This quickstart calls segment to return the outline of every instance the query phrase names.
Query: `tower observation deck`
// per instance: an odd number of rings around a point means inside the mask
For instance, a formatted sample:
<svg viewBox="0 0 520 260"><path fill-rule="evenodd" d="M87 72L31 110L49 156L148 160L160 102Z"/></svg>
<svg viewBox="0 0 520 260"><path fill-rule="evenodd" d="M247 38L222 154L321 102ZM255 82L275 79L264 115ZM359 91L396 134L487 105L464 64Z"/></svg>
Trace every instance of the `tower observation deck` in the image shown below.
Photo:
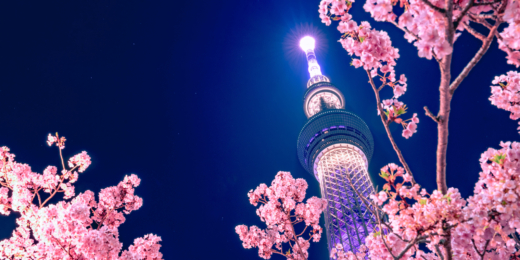
<svg viewBox="0 0 520 260"><path fill-rule="evenodd" d="M307 84L307 90L304 96L304 111L308 119L298 137L297 150L299 160L303 167L319 181L322 196L328 203L325 213L324 211L329 251L337 244L342 244L346 251L358 252L359 246L363 244L366 237L373 231L376 224L376 219L358 195L359 194L366 198L375 193L374 188L368 173L368 165L372 156L374 148L373 137L366 123L356 115L345 110L345 100L343 95L335 86L331 84L329 79L321 74L321 69L317 62L314 50L314 39L306 35L300 42L301 48L305 51L308 63L310 78Z"/></svg>

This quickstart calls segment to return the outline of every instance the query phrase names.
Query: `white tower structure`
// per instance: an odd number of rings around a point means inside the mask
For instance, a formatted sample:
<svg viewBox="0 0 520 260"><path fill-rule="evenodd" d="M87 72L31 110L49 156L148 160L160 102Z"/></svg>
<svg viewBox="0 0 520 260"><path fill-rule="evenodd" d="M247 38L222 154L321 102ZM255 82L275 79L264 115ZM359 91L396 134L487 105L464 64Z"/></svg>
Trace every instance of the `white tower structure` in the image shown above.
<svg viewBox="0 0 520 260"><path fill-rule="evenodd" d="M312 37L306 36L300 42L300 46L306 54L310 76L304 98L304 110L308 120L300 133L297 146L299 159L303 167L310 173L314 175L320 184L322 196L329 203L325 212L324 211L329 251L337 244L342 244L346 251L358 251L360 245L364 243L365 238L374 230L376 222L375 217L363 202L360 195L366 198L375 193L368 171L368 165L374 150L373 138L369 129L363 120L354 114L345 110L345 99L341 92L331 84L329 79L322 74L315 55L315 41Z"/></svg>

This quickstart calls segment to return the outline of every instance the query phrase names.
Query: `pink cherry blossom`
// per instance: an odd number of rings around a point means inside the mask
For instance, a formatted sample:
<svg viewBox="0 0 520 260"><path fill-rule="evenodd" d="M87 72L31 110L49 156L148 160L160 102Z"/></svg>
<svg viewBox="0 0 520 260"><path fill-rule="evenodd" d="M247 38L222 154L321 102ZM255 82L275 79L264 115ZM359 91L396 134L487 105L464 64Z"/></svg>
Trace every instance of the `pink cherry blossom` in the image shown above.
<svg viewBox="0 0 520 260"><path fill-rule="evenodd" d="M142 204L142 199L134 195L134 188L138 186L140 182L136 175L125 176L124 180L116 186L104 189L99 194L99 203L95 199L94 193L88 190L75 196L73 183L78 179L78 173L70 170L78 168L81 173L90 165L90 158L85 151L71 158L68 165L72 169L63 169L60 176L57 167L51 166L47 167L42 174L34 173L28 165L19 163L14 160L14 156L7 147L1 147L0 152L0 185L0 213L6 215L13 211L18 212L17 227L10 238L0 241L0 259L7 259L118 259L122 260L151 259L162 260L162 255L159 251L161 238L152 234L146 235L142 238L137 238L128 250L122 251L123 246L119 239L118 227L125 221L122 213L129 213L140 208ZM65 137L54 136L49 135L48 145L56 143L60 150L64 148ZM57 192L64 192L63 200L53 204L48 204L49 200L55 196ZM44 196L40 191L49 194ZM8 193L11 188L13 193Z"/></svg>
<svg viewBox="0 0 520 260"><path fill-rule="evenodd" d="M308 185L304 179L294 179L289 172L279 172L269 187L264 184L260 184L255 190L251 190L248 195L251 204L257 206L260 202L260 206L256 211L261 220L266 223L267 228L263 230L255 226L248 227L244 225L240 225L236 226L235 230L246 249L253 248L258 248L260 257L266 259L270 259L273 253L285 255L288 259L301 260L308 258L308 249L310 245L309 241L311 237L314 242L319 242L322 233L322 229L319 225L319 217L326 207L326 200L315 197L309 198L306 203L303 203ZM302 236L304 232L298 231L302 234L295 233L295 225L299 223L305 223L306 229L310 227L306 233L310 238L305 240ZM287 248L292 248L291 253L285 253ZM290 244L285 250L283 247L284 243Z"/></svg>
<svg viewBox="0 0 520 260"><path fill-rule="evenodd" d="M498 86L491 86L491 91L492 95L489 99L491 103L501 109L511 112L510 117L512 120L516 120L520 118L520 73L513 71L509 71L506 75L502 75L497 77L491 82L494 84L498 84Z"/></svg>

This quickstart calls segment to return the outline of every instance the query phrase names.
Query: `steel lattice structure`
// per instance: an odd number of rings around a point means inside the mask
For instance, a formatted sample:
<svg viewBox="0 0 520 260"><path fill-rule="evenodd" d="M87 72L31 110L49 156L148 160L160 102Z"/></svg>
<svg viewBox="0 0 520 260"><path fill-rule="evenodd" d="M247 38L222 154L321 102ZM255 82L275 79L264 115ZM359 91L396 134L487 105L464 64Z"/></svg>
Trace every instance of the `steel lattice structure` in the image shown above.
<svg viewBox="0 0 520 260"><path fill-rule="evenodd" d="M325 219L329 250L339 243L348 251L356 252L369 234L374 231L376 223L375 217L367 207L363 200L369 198L375 191L368 172L368 165L373 153L374 146L372 134L363 120L354 114L345 110L345 100L341 92L331 84L329 79L322 75L314 51L314 42L305 37L301 42L301 47L306 53L310 73L311 77L307 85L308 89L304 97L304 110L308 120L301 131L298 140L298 157L303 167L317 178L320 183L322 197L328 201Z"/></svg>
<svg viewBox="0 0 520 260"><path fill-rule="evenodd" d="M354 146L345 144L336 144L326 150L317 163L318 165L317 172L321 190L322 197L326 199L328 203L325 220L329 247L333 245L340 244L348 251L357 251L360 245L364 243L364 239L373 231L376 224L376 220L361 199L359 195L367 198L374 193L374 189L367 171L366 163L366 159L362 151Z"/></svg>

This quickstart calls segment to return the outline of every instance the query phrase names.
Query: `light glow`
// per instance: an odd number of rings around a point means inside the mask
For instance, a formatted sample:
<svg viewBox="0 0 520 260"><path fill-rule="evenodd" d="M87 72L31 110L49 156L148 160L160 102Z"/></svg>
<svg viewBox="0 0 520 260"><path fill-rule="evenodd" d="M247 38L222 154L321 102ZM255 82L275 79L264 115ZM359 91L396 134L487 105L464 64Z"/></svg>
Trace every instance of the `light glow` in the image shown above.
<svg viewBox="0 0 520 260"><path fill-rule="evenodd" d="M303 51L307 52L309 50L314 50L315 46L315 39L309 36L304 36L300 41L300 47L301 47Z"/></svg>
<svg viewBox="0 0 520 260"><path fill-rule="evenodd" d="M328 200L328 206L325 212L325 220L327 232L329 239L329 250L332 249L331 245L342 244L345 251L359 252L359 248L364 242L366 237L371 233L375 231L376 223L376 217L371 213L375 210L371 205L369 209L359 196L359 194L366 198L370 198L375 192L368 173L366 157L362 151L353 145L345 144L337 144L321 152L317 157L315 164L315 173L318 177L323 198Z"/></svg>

